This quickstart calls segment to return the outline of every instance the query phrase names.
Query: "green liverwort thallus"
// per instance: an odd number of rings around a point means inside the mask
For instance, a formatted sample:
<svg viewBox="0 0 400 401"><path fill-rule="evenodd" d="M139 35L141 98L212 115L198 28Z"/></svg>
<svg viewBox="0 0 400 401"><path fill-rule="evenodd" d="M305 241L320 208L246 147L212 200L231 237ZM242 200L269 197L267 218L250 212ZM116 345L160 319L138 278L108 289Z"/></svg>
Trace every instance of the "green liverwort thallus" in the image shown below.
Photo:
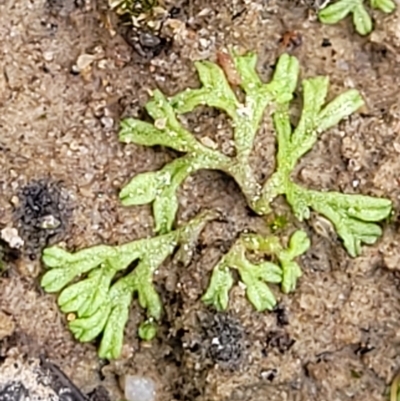
<svg viewBox="0 0 400 401"><path fill-rule="evenodd" d="M271 81L263 84L256 72L257 57L252 53L243 56L232 54L232 59L245 97L241 102L229 84L222 69L212 62L202 61L195 64L201 83L200 88L186 90L168 99L160 90L154 91L152 99L146 104L146 109L154 123L129 118L121 122L120 138L122 142L148 146L160 145L177 150L182 155L159 170L136 175L120 192L120 199L125 206L152 204L156 236L117 246L101 245L71 253L57 247L44 249L43 262L49 269L42 278L42 285L47 292L61 292L58 299L61 310L66 313L74 313L77 318L68 324L75 337L81 341L90 341L102 334L99 356L110 359L118 357L122 349L124 328L128 319L130 306L134 295L138 296L139 303L146 311L147 319L139 328L139 337L150 341L156 334L156 322L162 314L162 303L153 283L153 276L158 267L178 249L174 258L184 266L189 264L195 243L206 223L217 216L211 211L200 215L181 227L173 229L179 205L178 188L188 176L201 169L218 169L233 177L242 191L250 207L260 215L271 213L271 201L283 194L298 220L308 219L312 210L330 220L351 257L360 254L362 244L373 244L383 232L377 223L390 215L392 205L389 200L356 194L311 190L300 184L292 174L298 162L315 144L319 135L353 113L364 104L359 92L351 88L326 104L329 82L327 77L308 78L303 81L303 109L297 127L293 128L290 119L289 106L298 82L299 67L297 59L286 54L279 58ZM282 291L287 294L295 289L301 270L295 259L305 253L311 244L305 232L293 231L286 249L275 235L260 236L256 233L242 234L214 268L208 287L202 299L219 310L227 309L229 300L229 292L234 282L231 270L236 270L246 290L247 298L258 311L270 310L276 305L276 298L267 283L280 284ZM226 113L232 121L236 156L230 157L199 142L193 134L180 123L180 116L202 106L215 107ZM266 110L272 115L277 137L277 169L264 183L258 182L249 160L255 138ZM127 267L136 264L132 272L126 273ZM254 254L260 261L254 262L250 254ZM75 280L83 275L83 280Z"/></svg>

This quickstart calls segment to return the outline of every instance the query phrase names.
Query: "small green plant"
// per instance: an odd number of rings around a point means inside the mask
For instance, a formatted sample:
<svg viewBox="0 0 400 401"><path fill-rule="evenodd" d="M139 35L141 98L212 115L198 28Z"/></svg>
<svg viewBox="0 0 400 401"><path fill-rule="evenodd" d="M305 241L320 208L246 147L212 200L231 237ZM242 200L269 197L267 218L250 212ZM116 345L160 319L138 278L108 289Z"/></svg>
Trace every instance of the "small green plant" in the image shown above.
<svg viewBox="0 0 400 401"><path fill-rule="evenodd" d="M330 220L351 256L360 255L362 243L373 244L381 234L381 228L376 223L390 215L392 205L389 200L367 196L310 190L296 183L291 175L299 159L311 149L322 132L334 126L364 104L357 90L346 91L325 105L329 82L325 76L303 80L303 110L297 127L293 129L289 114L289 106L296 88L299 68L297 59L284 53L279 59L271 82L264 84L259 78L255 70L257 60L254 54L231 56L244 96L243 103L228 82L223 69L211 62L197 62L196 66L202 85L199 89L188 89L169 99L157 90L145 106L154 123L129 118L121 122L120 141L147 146L162 145L174 149L183 154L159 170L138 174L121 190L120 197L125 206L152 204L157 236L118 246L97 246L72 253L57 247L45 248L43 255L44 264L51 269L42 277L42 285L47 292L61 292L58 302L63 312L73 314L70 329L78 340L90 341L103 333L99 355L109 359L118 357L122 347L123 333L133 295L137 294L140 305L147 310L147 319L138 329L140 337L149 341L156 335L156 322L162 313L162 304L153 284L153 273L179 247L174 257L186 266L190 261L193 247L204 225L216 216L212 213L205 213L173 231L174 222L179 205L177 191L184 180L196 171L204 169L218 169L233 177L243 192L250 207L258 214L265 215L271 213L271 203L278 195L284 195L299 220L309 219L311 209ZM281 284L282 292L287 293L294 290L302 271L295 259L309 248L310 242L303 230L292 233L287 249L281 245L278 236L261 236L255 233L240 236L229 251L214 268L209 285L202 299L219 310L226 310L233 281L230 269L235 269L246 289L247 297L257 311L271 310L277 302L267 283ZM205 146L180 123L180 116L199 106L210 106L224 111L231 118L234 134L235 156L229 157L218 150ZM264 114L268 107L273 118L278 144L277 169L265 183L257 182L249 160L254 140ZM286 216L281 216L273 221L271 230L277 230L287 224ZM71 284L77 277L83 280Z"/></svg>
<svg viewBox="0 0 400 401"><path fill-rule="evenodd" d="M58 247L49 247L43 251L43 262L49 269L42 278L41 283L46 292L61 292L58 298L60 309L65 313L74 314L76 318L69 322L70 329L76 338L83 342L91 341L103 333L99 353L100 357L110 359L117 358L121 351L124 328L128 319L130 306L134 295L138 295L139 305L147 311L147 320L139 327L139 335L146 340L152 339L156 334L155 321L160 318L162 311L162 304L153 284L153 275L158 267L179 247L174 259L185 265L189 263L197 238L207 222L216 216L212 213L203 213L184 226L167 234L151 238L142 239L118 246L107 246L101 245L81 250L75 253L70 253ZM118 278L118 274L125 272L133 263L137 264L132 271ZM83 275L87 275L82 281L72 282Z"/></svg>
<svg viewBox="0 0 400 401"><path fill-rule="evenodd" d="M361 35L367 35L372 31L373 27L372 19L366 9L364 0L339 0L336 2L329 5L321 10L318 15L321 22L327 24L334 24L342 20L351 14L356 31ZM395 3L391 0L370 0L370 4L372 8L380 10L385 13L390 13L394 11L396 7Z"/></svg>
<svg viewBox="0 0 400 401"><path fill-rule="evenodd" d="M173 259L185 266L189 264L194 247L201 232L207 222L217 216L211 212L205 212L177 230L151 238L138 240L119 246L95 246L71 254L60 247L51 247L44 250L43 261L49 270L42 277L41 284L47 293L60 292L58 303L62 312L73 315L68 325L75 337L82 342L91 341L102 335L98 356L108 359L114 359L120 355L123 343L123 335L133 297L136 293L140 306L147 311L147 319L138 327L138 336L148 342L155 337L157 330L156 324L162 314L162 303L153 283L153 276L157 268L178 248ZM294 289L297 279L301 274L301 269L293 259L305 252L309 246L309 239L303 231L296 231L291 238L288 250L282 247L277 237L270 236L265 238L255 234L243 235L234 245L230 251L214 269L209 288L203 298L205 303L214 305L218 309L226 309L228 305L228 293L233 284L233 278L226 269L230 267L238 270L250 301L258 311L271 310L277 301L265 282L282 284L283 291L288 292ZM246 258L245 251L253 251L277 257L279 265L268 260L255 264ZM133 264L137 266L130 272L126 270Z"/></svg>
<svg viewBox="0 0 400 401"><path fill-rule="evenodd" d="M381 229L375 222L385 219L391 213L391 202L386 199L334 192L323 192L306 189L292 181L291 174L299 159L311 149L322 132L332 127L361 107L364 103L358 91L353 89L343 93L325 105L329 84L327 76L303 80L303 112L297 128L293 131L289 115L289 105L296 87L299 68L297 60L286 53L279 58L271 83L265 84L261 82L255 71L256 55L251 54L243 56L232 55L240 80L240 85L246 96L242 104L230 86L222 69L212 62L197 62L196 66L202 85L201 89L188 89L168 100L160 91L155 91L152 100L147 103L146 108L149 114L154 120L154 124L130 118L121 122L120 141L148 146L161 145L175 149L185 155L174 160L159 171L143 173L136 176L121 190L120 197L124 205L140 205L152 203L156 229L160 233L168 232L172 228L178 207L177 191L182 182L191 174L200 169L217 169L225 172L234 178L242 190L250 207L259 214L271 213L270 204L277 195L285 195L297 218L301 221L308 218L312 209L328 218L333 224L345 247L351 256L360 255L362 243L373 244L381 234ZM232 120L236 157L228 157L217 150L208 148L198 141L179 121L179 115L188 112L201 105L205 105L225 111ZM264 184L257 182L249 161L254 139L266 108L274 104L273 118L278 141L277 170Z"/></svg>
<svg viewBox="0 0 400 401"><path fill-rule="evenodd" d="M152 203L155 222L157 232L163 233L171 230L178 207L177 190L184 180L196 171L204 169L214 169L221 170L234 177L245 195L250 206L259 213L263 213L263 205L257 203L261 192L261 186L255 179L249 160L253 145L253 141L266 108L274 102L287 103L292 99L292 93L296 86L298 69L297 60L286 55L279 60L273 79L269 84L262 84L255 71L256 56L250 55L234 58L242 80L242 86L247 94L245 103L240 103L230 86L222 69L214 63L203 61L195 64L203 86L199 89L188 89L168 100L159 90L154 91L153 98L146 105L146 110L154 120L154 124L131 118L123 120L121 124L120 137L121 142L138 144L146 146L163 145L185 154L185 156L174 160L159 171L140 174L136 176L121 191L120 198L126 206ZM178 116L191 111L201 105L206 105L225 111L231 118L234 129L235 157L228 157L221 152L204 145L179 122Z"/></svg>
<svg viewBox="0 0 400 401"><path fill-rule="evenodd" d="M297 127L293 131L290 120L288 103L279 105L273 116L278 143L277 170L267 181L263 187L260 204L269 204L277 195L285 195L297 218L301 221L310 217L310 208L328 218L333 224L337 233L342 239L345 247L351 256L360 255L362 243L373 244L381 234L381 229L375 222L385 219L390 214L392 206L390 200L354 194L343 194L336 192L323 192L306 189L294 182L291 178L291 174L299 159L313 147L320 133L335 125L343 118L362 105L363 101L356 90L350 90L340 95L324 107L329 83L326 77L309 78L303 81L303 111Z"/></svg>
<svg viewBox="0 0 400 401"><path fill-rule="evenodd" d="M272 310L276 304L276 299L266 283L281 283L282 291L288 293L294 290L298 279L302 273L300 267L294 259L307 251L311 242L304 231L296 231L290 239L288 248L284 249L281 245L278 238L274 236L263 237L256 234L245 234L240 237L229 251L214 268L209 286L202 299L207 304L212 305L218 310L224 310L228 308L229 292L234 282L229 268L236 269L239 273L241 282L245 285L247 297L257 311ZM268 261L264 261L255 264L246 257L246 250L276 257L278 264Z"/></svg>

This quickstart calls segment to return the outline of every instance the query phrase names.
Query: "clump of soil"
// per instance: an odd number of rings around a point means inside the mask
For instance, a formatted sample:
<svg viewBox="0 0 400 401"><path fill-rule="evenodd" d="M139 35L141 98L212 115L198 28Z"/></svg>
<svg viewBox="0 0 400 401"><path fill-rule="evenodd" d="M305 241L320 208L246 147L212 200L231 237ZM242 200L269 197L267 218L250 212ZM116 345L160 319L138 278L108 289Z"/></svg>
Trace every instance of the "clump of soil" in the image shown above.
<svg viewBox="0 0 400 401"><path fill-rule="evenodd" d="M238 320L226 313L216 313L210 320L205 328L205 339L207 346L209 355L212 361L224 368L235 370L239 367L243 359L245 352L245 335L244 328Z"/></svg>
<svg viewBox="0 0 400 401"><path fill-rule="evenodd" d="M18 231L25 244L25 249L31 260L35 259L44 246L48 244L50 239L54 237L56 239L66 229L71 210L68 206L68 198L66 192L61 188L60 184L43 179L42 180L32 181L21 189L18 195L19 203L15 213L15 217L18 223Z"/></svg>

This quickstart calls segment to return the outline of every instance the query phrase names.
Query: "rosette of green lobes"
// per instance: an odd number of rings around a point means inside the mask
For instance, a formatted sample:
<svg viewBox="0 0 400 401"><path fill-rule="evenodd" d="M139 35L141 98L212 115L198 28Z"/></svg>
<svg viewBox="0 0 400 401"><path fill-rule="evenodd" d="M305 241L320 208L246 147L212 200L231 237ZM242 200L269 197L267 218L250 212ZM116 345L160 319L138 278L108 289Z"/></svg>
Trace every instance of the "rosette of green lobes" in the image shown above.
<svg viewBox="0 0 400 401"><path fill-rule="evenodd" d="M327 24L335 24L344 19L351 14L355 30L361 35L367 35L372 31L373 27L372 19L366 8L364 0L339 0L334 2L328 2L327 6L320 11L318 15L321 22ZM378 9L385 13L390 13L394 11L397 5L391 0L370 0L370 6L375 9Z"/></svg>
<svg viewBox="0 0 400 401"><path fill-rule="evenodd" d="M312 209L330 219L351 256L360 254L362 244L373 244L381 234L381 228L376 223L389 216L392 205L389 200L359 195L349 195L332 192L310 191L296 184L291 178L291 174L300 158L311 149L322 132L329 129L359 109L365 103L357 90L348 90L326 104L329 82L328 77L315 77L303 81L303 110L297 127L293 129L289 116L289 106L296 88L299 69L298 60L284 53L278 60L272 80L268 84L262 83L256 72L256 55L250 54L243 56L231 55L240 80L240 85L245 95L244 102L239 101L220 67L210 62L197 62L196 66L202 86L198 89L188 89L168 99L159 91L155 91L152 99L145 106L154 123L149 123L134 119L126 119L121 123L120 139L124 142L131 142L145 146L164 145L185 154L168 164L159 171L140 174L135 177L121 190L120 197L125 205L153 204L156 231L162 233L171 231L178 207L177 190L182 182L194 171L202 169L220 169L235 179L245 196L250 207L258 214L270 213L270 204L277 195L284 195L299 220L308 219ZM188 112L201 105L205 105L225 111L232 121L236 157L228 157L217 150L207 148L179 123L179 115ZM273 118L278 141L277 170L262 187L255 179L249 161L254 139L265 111L271 103L274 108Z"/></svg>
<svg viewBox="0 0 400 401"><path fill-rule="evenodd" d="M147 319L139 328L139 336L148 341L156 335L155 323L162 315L162 303L153 283L153 275L156 269L180 246L185 252L178 249L176 256L183 265L189 263L191 253L199 235L207 222L216 217L214 213L208 212L200 215L181 228L164 235L151 238L142 239L118 246L99 245L73 253L68 252L58 247L51 247L44 250L42 259L48 270L42 278L41 283L46 292L59 292L58 303L64 313L72 314L76 317L69 324L70 329L76 338L83 342L91 341L102 334L99 357L110 359L117 358L120 354L123 342L124 329L127 321L133 296L137 296L140 306L146 310ZM134 267L131 272L125 272L130 266Z"/></svg>
<svg viewBox="0 0 400 401"><path fill-rule="evenodd" d="M121 123L120 140L146 146L162 145L176 150L184 154L158 171L142 173L134 177L121 191L120 197L124 205L142 205L152 203L155 222L155 230L160 233L165 233L172 229L178 207L177 190L184 180L195 171L203 169L214 169L223 171L233 177L239 185L249 204L256 212L263 213L264 207L257 202L261 192L261 186L256 180L249 162L249 157L253 147L254 138L258 130L264 112L268 106L275 102L289 102L297 83L298 63L296 59L287 55L282 55L277 64L275 73L271 82L267 84L262 83L255 71L256 57L253 53L245 56L232 55L237 71L241 79L241 86L246 96L244 102L240 102L228 82L223 70L216 64L206 61L195 63L202 86L198 89L188 89L169 99L158 90L154 91L152 99L146 104L146 110L153 119L153 123L146 122L131 118L126 119ZM196 139L192 133L182 126L179 120L179 115L189 112L201 105L217 108L225 112L231 119L234 132L235 157L228 157L218 150L208 148Z"/></svg>
<svg viewBox="0 0 400 401"><path fill-rule="evenodd" d="M280 284L283 292L288 293L294 290L298 279L302 273L300 267L295 258L305 253L310 245L310 241L305 232L297 230L291 237L287 248L282 247L278 238L274 236L265 237L255 234L244 234L235 243L230 250L219 262L214 268L208 288L202 298L205 303L214 307L218 310L226 310L229 302L229 292L234 282L230 269L238 270L240 281L245 285L247 298L257 311L272 310L276 304L276 298L267 283ZM259 255L267 255L274 259L255 263L248 258L247 252L255 253Z"/></svg>

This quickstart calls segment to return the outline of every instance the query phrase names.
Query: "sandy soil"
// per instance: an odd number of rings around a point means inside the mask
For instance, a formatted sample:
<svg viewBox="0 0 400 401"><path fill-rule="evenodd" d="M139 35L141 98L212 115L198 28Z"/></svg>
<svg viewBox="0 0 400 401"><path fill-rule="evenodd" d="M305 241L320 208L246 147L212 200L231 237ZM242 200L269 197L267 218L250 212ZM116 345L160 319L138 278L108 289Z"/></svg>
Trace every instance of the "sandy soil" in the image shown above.
<svg viewBox="0 0 400 401"><path fill-rule="evenodd" d="M117 192L128 179L139 172L157 169L175 155L164 149L121 145L117 139L118 120L127 115L139 116L151 88L159 87L169 95L197 82L192 61L200 59L214 59L218 48L234 44L259 53L258 69L263 79L269 79L276 57L285 50L299 57L303 76L330 75L331 96L353 86L361 91L368 105L362 113L326 133L299 166L298 179L313 188L329 189L390 197L398 211L400 200L398 172L400 168L400 11L390 16L374 13L376 29L367 39L356 36L349 21L330 27L318 24L310 1L293 0L165 1L174 18L163 25L163 40L117 27L113 15L110 20L117 33L113 36L105 25L107 5L93 0L0 0L0 227L15 227L26 244L20 252L6 252L7 268L0 277L0 309L13 330L0 343L0 356L3 360L11 346L32 358L44 354L61 368L85 394L102 383L114 400L120 398L118 378L126 373L144 374L156 381L158 401L356 400L385 401L387 388L400 365L399 218L397 211L378 244L364 249L362 257L350 259L337 240L323 229L317 215L302 227L311 235L313 247L303 258L304 275L295 294L280 297L280 306L275 313L255 314L238 286L233 290L228 314L216 314L202 305L199 298L207 284L210 269L242 229L260 227L265 223L251 214L234 182L219 172L200 172L186 182L180 194L180 220L186 220L204 207L217 208L230 217L224 222L210 224L202 235L201 242L192 264L183 272L165 265L156 280L166 308L159 335L149 348L136 339L137 323L144 317L135 303L132 309L122 359L109 363L97 359L96 344L78 344L70 335L53 296L44 294L39 285L41 249L45 243L63 242L71 250L101 243L115 244L152 234L152 219L149 207L124 208L118 203ZM188 122L200 135L211 136L223 149L230 134L225 117L209 109L189 115ZM275 143L269 121L264 122L252 160L261 178L271 173L274 166ZM285 48L281 41L286 32L296 30L302 40ZM50 210L55 217L51 231L40 229L43 215ZM92 55L90 66L81 71L83 54ZM215 337L224 346L220 350L212 346ZM214 132L216 119L222 128ZM287 210L283 202L276 207ZM40 203L43 209L31 206Z"/></svg>

